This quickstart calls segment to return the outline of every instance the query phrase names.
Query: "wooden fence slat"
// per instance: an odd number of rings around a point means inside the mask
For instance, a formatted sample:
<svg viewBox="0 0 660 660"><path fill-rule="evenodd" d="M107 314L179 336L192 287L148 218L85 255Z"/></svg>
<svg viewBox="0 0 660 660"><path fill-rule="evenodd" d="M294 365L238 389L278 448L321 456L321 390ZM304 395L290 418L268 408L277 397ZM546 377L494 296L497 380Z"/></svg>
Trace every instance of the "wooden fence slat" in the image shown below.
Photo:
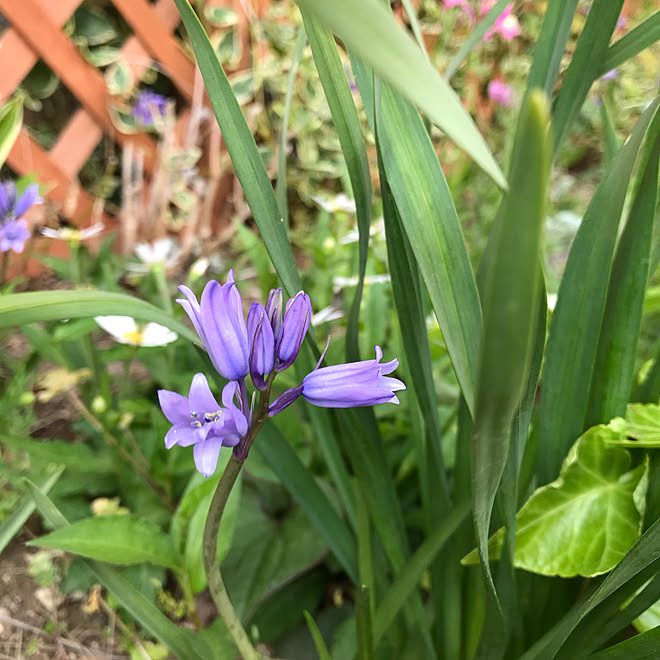
<svg viewBox="0 0 660 660"><path fill-rule="evenodd" d="M0 11L14 26L22 37L61 79L92 117L120 143L130 141L145 151L145 166L149 171L154 167L156 146L148 136L142 134L127 136L118 131L113 124L107 109L109 97L105 81L99 72L85 61L71 42L51 20L41 6L36 0L0 0Z"/></svg>
<svg viewBox="0 0 660 660"><path fill-rule="evenodd" d="M103 131L83 108L79 108L60 134L56 142L49 152L50 158L58 164L60 168L70 179L74 179L92 153L103 136Z"/></svg>
<svg viewBox="0 0 660 660"><path fill-rule="evenodd" d="M162 19L158 12L145 0L113 0L113 3L131 27L141 43L154 59L158 62L188 102L192 99L194 74L194 64L184 53L176 39L172 37L171 30L166 21Z"/></svg>
<svg viewBox="0 0 660 660"><path fill-rule="evenodd" d="M9 27L0 38L0 103L13 93L37 61L38 57L15 29ZM51 20L57 27L61 27L78 7L82 0L42 0L40 4Z"/></svg>

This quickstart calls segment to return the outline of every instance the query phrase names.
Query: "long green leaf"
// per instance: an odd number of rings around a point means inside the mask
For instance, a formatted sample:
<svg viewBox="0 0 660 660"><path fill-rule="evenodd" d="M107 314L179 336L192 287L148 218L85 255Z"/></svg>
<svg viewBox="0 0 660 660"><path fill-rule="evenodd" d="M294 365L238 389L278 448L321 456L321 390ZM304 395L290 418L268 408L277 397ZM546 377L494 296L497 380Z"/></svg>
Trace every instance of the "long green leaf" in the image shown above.
<svg viewBox="0 0 660 660"><path fill-rule="evenodd" d="M617 231L630 176L641 142L660 104L660 96L649 107L638 121L630 137L616 156L590 203L574 241L560 287L557 304L551 324L542 379L539 421L537 471L541 485L555 479L567 450L584 429L588 402L589 390L597 349Z"/></svg>
<svg viewBox="0 0 660 660"><path fill-rule="evenodd" d="M0 555L15 536L22 528L34 511L36 507L34 499L31 495L27 494L22 497L18 506L0 526ZM59 479L65 468L61 466L45 479L39 487L46 495Z"/></svg>
<svg viewBox="0 0 660 660"><path fill-rule="evenodd" d="M623 415L631 393L646 287L649 275L649 266L657 207L658 175L658 161L660 157L660 114L657 115L649 130L649 136L655 136L628 219L618 244L612 270L591 385L587 426L605 422L616 416Z"/></svg>
<svg viewBox="0 0 660 660"><path fill-rule="evenodd" d="M15 98L0 108L0 166L2 166L11 150L21 128L23 115L23 104L21 98Z"/></svg>
<svg viewBox="0 0 660 660"><path fill-rule="evenodd" d="M328 499L275 426L269 423L261 431L259 440L255 445L255 450L261 454L291 493L317 529L351 579L357 584L358 579L356 542L345 523L338 515Z"/></svg>
<svg viewBox="0 0 660 660"><path fill-rule="evenodd" d="M392 89L384 84L381 113L378 123L378 138L386 174L402 223L428 290L461 388L471 410L474 406L479 337L481 332L481 310L475 282L454 204L435 151L419 114Z"/></svg>
<svg viewBox="0 0 660 660"><path fill-rule="evenodd" d="M543 92L537 91L528 95L521 111L513 151L509 178L510 190L502 201L494 226L488 266L485 270L484 325L481 347L481 359L472 440L472 490L473 516L479 554L494 617L501 618L489 563L488 536L495 497L508 457L513 419L520 404L528 380L537 321L540 274L539 262L541 231L544 218L551 157L549 107ZM491 657L501 657L504 647L490 649ZM529 168L529 162L536 163L536 168ZM505 635L500 633L499 640L504 641Z"/></svg>
<svg viewBox="0 0 660 660"><path fill-rule="evenodd" d="M196 343L200 341L196 333L187 326L172 317L166 312L146 302L128 295L111 292L84 290L57 290L20 293L0 297L0 328L23 325L36 322L89 317L101 315L126 315L142 321L151 321L166 326L184 338Z"/></svg>
<svg viewBox="0 0 660 660"><path fill-rule="evenodd" d="M343 151L356 205L357 219L359 235L359 264L358 283L348 319L346 342L346 353L347 361L356 361L360 359L358 347L358 330L359 314L368 254L369 230L371 222L371 187L368 158L359 120L349 83L331 32L322 26L316 18L302 7L301 11L314 58Z"/></svg>
<svg viewBox="0 0 660 660"><path fill-rule="evenodd" d="M371 67L385 81L396 87L403 96L421 109L427 117L441 128L474 159L477 164L501 187L506 188L506 181L478 130L449 85L430 64L415 42L395 20L390 11L377 0L336 0L330 3L323 0L298 0L299 5L313 13L344 42L345 46Z"/></svg>
<svg viewBox="0 0 660 660"><path fill-rule="evenodd" d="M594 0L589 12L584 28L579 37L576 48L564 77L562 86L553 109L553 126L555 141L555 153L566 135L572 122L576 118L593 82L597 78L600 65L606 56L610 38L615 28L624 0Z"/></svg>
<svg viewBox="0 0 660 660"><path fill-rule="evenodd" d="M599 77L605 73L617 67L643 50L660 40L660 12L656 11L655 13L624 36L608 48L606 55L600 67L596 77Z"/></svg>
<svg viewBox="0 0 660 660"><path fill-rule="evenodd" d="M115 597L126 610L150 633L170 649L180 660L222 660L208 644L199 636L184 628L177 627L148 599L117 571L96 561L84 560L85 564L95 573L99 580ZM66 527L70 524L49 498L32 482L26 480L27 485L41 514L56 530Z"/></svg>
<svg viewBox="0 0 660 660"><path fill-rule="evenodd" d="M571 32L571 28L578 2L578 0L556 0L547 4L542 29L535 48L532 64L527 83L527 92L537 88L543 89L548 97L552 96L559 72L562 58Z"/></svg>
<svg viewBox="0 0 660 660"><path fill-rule="evenodd" d="M273 190L254 139L214 49L197 16L187 0L175 0L187 32L191 40L213 109L237 175L267 251L288 295L292 296L302 288L292 252Z"/></svg>
<svg viewBox="0 0 660 660"><path fill-rule="evenodd" d="M658 656L658 649L660 649L660 625L646 632L637 635L616 645L589 656L595 660L630 660L633 658L636 660L655 660Z"/></svg>
<svg viewBox="0 0 660 660"><path fill-rule="evenodd" d="M311 615L307 610L304 614L308 628L312 637L320 660L332 660L331 656L320 631L316 623Z"/></svg>

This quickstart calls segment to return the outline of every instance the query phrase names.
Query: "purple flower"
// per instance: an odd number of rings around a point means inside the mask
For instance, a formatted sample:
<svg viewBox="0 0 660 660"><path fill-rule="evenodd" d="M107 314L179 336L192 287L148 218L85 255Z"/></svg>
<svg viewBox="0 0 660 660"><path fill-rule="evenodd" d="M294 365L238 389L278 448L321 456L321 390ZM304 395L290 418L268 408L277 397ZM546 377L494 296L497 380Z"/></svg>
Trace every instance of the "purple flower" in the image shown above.
<svg viewBox="0 0 660 660"><path fill-rule="evenodd" d="M221 285L215 280L209 281L204 288L200 304L192 291L187 286L180 286L179 289L186 299L177 299L190 318L205 347L216 370L227 380L238 380L248 375L250 349L247 330L242 305L242 300L234 281L233 268L228 273L226 284Z"/></svg>
<svg viewBox="0 0 660 660"><path fill-rule="evenodd" d="M274 365L275 340L270 321L265 308L259 303L252 303L248 315L247 322L248 336L250 340L250 358L249 362L251 379L255 387L262 391L266 389L266 382L264 377L271 373Z"/></svg>
<svg viewBox="0 0 660 660"><path fill-rule="evenodd" d="M0 226L0 252L6 252L10 249L19 254L23 252L26 240L30 237L30 233L27 228L27 222L24 218L8 220L4 225Z"/></svg>
<svg viewBox="0 0 660 660"><path fill-rule="evenodd" d="M601 76L601 79L604 80L610 81L616 79L618 75L618 71L616 68L610 70Z"/></svg>
<svg viewBox="0 0 660 660"><path fill-rule="evenodd" d="M215 472L221 446L235 447L248 430L248 423L246 417L235 404L234 399L238 386L237 382L230 382L223 388L222 401L224 408L218 404L210 389L206 377L201 373L197 373L193 378L188 397L166 390L158 390L159 401L163 412L172 425L165 437L165 445L168 450L176 444L183 447L194 445L194 459L197 470L207 478Z"/></svg>
<svg viewBox="0 0 660 660"><path fill-rule="evenodd" d="M301 290L296 296L287 302L285 314L277 340L275 366L276 371L280 372L288 368L296 359L310 324L312 313L310 297Z"/></svg>
<svg viewBox="0 0 660 660"><path fill-rule="evenodd" d="M502 106L506 107L510 105L512 97L512 90L510 86L498 79L493 79L488 86L488 97L496 103Z"/></svg>
<svg viewBox="0 0 660 660"><path fill-rule="evenodd" d="M162 117L166 114L168 98L149 89L144 89L137 94L135 102L131 112L134 117L144 126L152 126L156 116Z"/></svg>
<svg viewBox="0 0 660 660"><path fill-rule="evenodd" d="M265 309L275 337L277 340L282 325L283 309L283 302L282 289L280 288L270 290Z"/></svg>

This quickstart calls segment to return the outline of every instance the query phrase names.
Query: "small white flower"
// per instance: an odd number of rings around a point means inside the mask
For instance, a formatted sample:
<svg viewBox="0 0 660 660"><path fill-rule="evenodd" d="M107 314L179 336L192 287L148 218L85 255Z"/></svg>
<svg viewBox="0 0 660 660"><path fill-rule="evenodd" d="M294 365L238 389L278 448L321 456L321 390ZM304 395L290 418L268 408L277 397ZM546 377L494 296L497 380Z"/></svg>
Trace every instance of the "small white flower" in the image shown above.
<svg viewBox="0 0 660 660"><path fill-rule="evenodd" d="M150 322L144 325L136 323L135 319L129 316L111 315L94 317L97 324L112 336L119 343L145 347L164 346L177 339L178 335L166 327L156 323Z"/></svg>
<svg viewBox="0 0 660 660"><path fill-rule="evenodd" d="M350 198L344 193L340 193L333 198L329 199L323 197L319 195L312 196L312 199L324 210L330 213L335 213L339 211L350 213L356 213L356 205L354 200Z"/></svg>
<svg viewBox="0 0 660 660"><path fill-rule="evenodd" d="M103 223L97 223L86 228L82 229L67 227L60 227L59 229L55 229L44 227L41 230L41 234L47 237L55 239L79 242L90 238L98 234L103 231L104 227Z"/></svg>
<svg viewBox="0 0 660 660"><path fill-rule="evenodd" d="M157 240L152 243L140 243L136 245L134 250L139 259L147 266L152 267L156 265L162 265L166 268L174 263L178 257L179 251L176 242L172 238L167 237Z"/></svg>
<svg viewBox="0 0 660 660"><path fill-rule="evenodd" d="M384 219L381 217L372 222L369 232L370 237L377 237L385 241ZM359 230L355 228L347 233L340 241L340 244L347 244L359 242Z"/></svg>
<svg viewBox="0 0 660 660"><path fill-rule="evenodd" d="M189 273L189 279L194 280L201 278L206 272L210 266L210 260L205 257L201 257L194 262L190 268Z"/></svg>
<svg viewBox="0 0 660 660"><path fill-rule="evenodd" d="M332 306L328 306L320 310L316 313L312 315L311 321L311 325L315 327L323 324L324 323L334 321L340 319L344 316L343 311Z"/></svg>
<svg viewBox="0 0 660 660"><path fill-rule="evenodd" d="M337 276L333 278L333 290L336 294L344 288L357 286L359 280L357 276L351 277L345 277ZM367 275L364 280L364 285L368 286L372 284L385 283L392 281L389 274L377 274L375 275Z"/></svg>

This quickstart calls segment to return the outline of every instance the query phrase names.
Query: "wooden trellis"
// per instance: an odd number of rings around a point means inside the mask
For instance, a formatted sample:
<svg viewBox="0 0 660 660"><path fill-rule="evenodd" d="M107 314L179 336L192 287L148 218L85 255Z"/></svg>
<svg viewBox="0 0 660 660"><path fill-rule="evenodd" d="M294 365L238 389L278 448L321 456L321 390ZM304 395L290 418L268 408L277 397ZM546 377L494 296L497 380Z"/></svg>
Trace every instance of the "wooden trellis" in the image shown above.
<svg viewBox="0 0 660 660"><path fill-rule="evenodd" d="M56 74L81 105L73 114L50 150L44 149L31 135L29 128L24 125L7 160L10 167L20 175L34 174L40 182L49 187L47 198L57 206L59 213L76 225L88 225L95 209L95 199L78 184L77 175L104 135L110 136L121 146L131 145L132 150L141 150L145 169L148 173L155 165L157 146L152 138L144 134L123 134L113 122L110 113L112 99L102 73L86 61L61 28L84 0L0 0L0 12L10 24L0 38L0 105L12 95L39 58ZM179 23L180 18L173 0L157 0L153 5L146 0L111 0L134 33L123 45L120 58L130 69L136 85L154 60L171 81L188 104L192 101L195 80L195 66L172 33ZM242 16L238 37L245 43L248 38L247 19L243 12L241 0L210 0L209 4L229 6ZM177 129L182 131L189 115L189 106L185 106L177 118ZM96 215L110 227L114 221L96 207ZM259 2L258 13L265 3Z"/></svg>

